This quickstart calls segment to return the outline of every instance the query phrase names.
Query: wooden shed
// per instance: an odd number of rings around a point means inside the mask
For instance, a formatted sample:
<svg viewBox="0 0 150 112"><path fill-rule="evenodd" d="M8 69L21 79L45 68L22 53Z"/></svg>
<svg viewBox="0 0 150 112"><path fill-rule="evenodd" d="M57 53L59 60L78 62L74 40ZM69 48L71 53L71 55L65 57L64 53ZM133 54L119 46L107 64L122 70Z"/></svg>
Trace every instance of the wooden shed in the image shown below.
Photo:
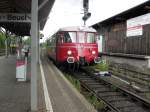
<svg viewBox="0 0 150 112"><path fill-rule="evenodd" d="M130 54L141 55L150 55L150 1L146 1L146 2L130 9L126 11L112 17L100 22L93 25L91 26L94 28L98 31L101 37L103 37L103 53L107 54L112 53Z"/></svg>

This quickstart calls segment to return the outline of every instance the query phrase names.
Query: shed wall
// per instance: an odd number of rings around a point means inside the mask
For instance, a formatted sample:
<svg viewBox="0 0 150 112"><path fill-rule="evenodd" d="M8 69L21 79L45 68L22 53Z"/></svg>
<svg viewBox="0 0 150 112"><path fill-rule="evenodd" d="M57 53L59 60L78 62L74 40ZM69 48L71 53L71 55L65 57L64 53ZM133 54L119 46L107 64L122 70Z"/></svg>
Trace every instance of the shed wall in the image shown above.
<svg viewBox="0 0 150 112"><path fill-rule="evenodd" d="M146 25L143 26L143 35L139 36L135 36L129 37L126 36L126 22L119 22L121 23L117 23L107 26L103 26L99 29L98 30L99 34L104 36L104 42L105 48L104 46L103 52L110 53L123 53L128 54L145 55L150 55L150 24Z"/></svg>

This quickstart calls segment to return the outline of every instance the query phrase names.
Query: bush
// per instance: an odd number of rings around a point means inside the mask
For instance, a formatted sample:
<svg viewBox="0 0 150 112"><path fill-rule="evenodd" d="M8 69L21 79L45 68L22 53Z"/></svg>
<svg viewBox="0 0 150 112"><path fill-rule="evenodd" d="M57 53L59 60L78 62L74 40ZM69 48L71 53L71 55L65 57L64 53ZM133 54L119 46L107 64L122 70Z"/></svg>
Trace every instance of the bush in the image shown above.
<svg viewBox="0 0 150 112"><path fill-rule="evenodd" d="M100 70L101 71L108 71L109 67L108 62L107 64L106 60L103 60L103 61L95 66L95 68Z"/></svg>
<svg viewBox="0 0 150 112"><path fill-rule="evenodd" d="M5 46L5 40L6 38L4 34L2 33L0 33L0 49L3 49Z"/></svg>

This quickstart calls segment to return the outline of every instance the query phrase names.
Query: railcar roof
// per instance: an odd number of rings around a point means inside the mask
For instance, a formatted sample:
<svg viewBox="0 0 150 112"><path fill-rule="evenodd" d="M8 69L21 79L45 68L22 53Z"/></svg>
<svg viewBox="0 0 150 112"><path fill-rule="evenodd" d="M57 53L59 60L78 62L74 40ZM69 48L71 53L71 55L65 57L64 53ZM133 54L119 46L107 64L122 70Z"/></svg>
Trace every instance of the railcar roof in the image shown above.
<svg viewBox="0 0 150 112"><path fill-rule="evenodd" d="M60 28L59 31L82 31L91 32L95 32L97 31L93 28L91 27L87 27L81 26L83 27L78 26L74 26L72 27L68 27Z"/></svg>

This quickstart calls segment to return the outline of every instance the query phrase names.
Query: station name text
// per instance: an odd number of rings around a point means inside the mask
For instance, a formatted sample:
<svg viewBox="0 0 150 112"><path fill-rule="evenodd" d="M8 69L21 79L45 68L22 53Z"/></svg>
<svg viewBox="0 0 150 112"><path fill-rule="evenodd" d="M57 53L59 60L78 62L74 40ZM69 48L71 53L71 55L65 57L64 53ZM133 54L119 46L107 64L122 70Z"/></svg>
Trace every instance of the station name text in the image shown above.
<svg viewBox="0 0 150 112"><path fill-rule="evenodd" d="M30 22L31 20L30 14L19 14L13 13L15 14L8 13L6 14L0 14L0 21L3 22Z"/></svg>

